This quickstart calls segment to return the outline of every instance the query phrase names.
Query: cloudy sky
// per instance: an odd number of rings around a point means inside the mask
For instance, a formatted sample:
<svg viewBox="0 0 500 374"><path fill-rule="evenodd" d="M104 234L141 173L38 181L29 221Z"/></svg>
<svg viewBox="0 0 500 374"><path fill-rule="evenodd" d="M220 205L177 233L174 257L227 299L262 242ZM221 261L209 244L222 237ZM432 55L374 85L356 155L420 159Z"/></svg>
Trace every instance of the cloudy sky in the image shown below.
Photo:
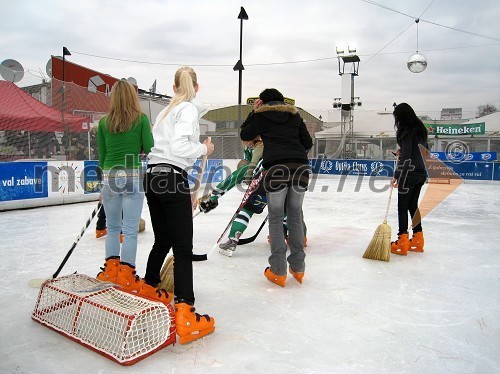
<svg viewBox="0 0 500 374"><path fill-rule="evenodd" d="M23 86L40 82L50 55L61 55L63 45L71 51L70 61L119 78L135 77L141 89L147 89L157 80L157 92L170 95L174 72L181 65L191 65L197 70L200 87L198 98L211 107L238 103L238 73L232 70L239 58L240 21L237 17L242 5L250 18L243 22L243 101L268 87L277 87L285 96L296 99L296 105L333 122L340 115L332 108L333 98L341 96L341 79L339 75L336 48L355 47L361 60L359 74L355 79L355 95L361 98L363 111L377 111L390 110L393 102L408 102L419 113L439 118L441 108L462 107L465 117L473 117L479 105L490 103L500 109L500 2L496 0L376 0L289 0L285 1L263 0L240 1L232 0L99 0L0 0L2 19L0 26L0 60L17 59L27 71L18 85ZM412 74L406 66L409 56L417 50L417 17L418 22L418 50L427 56L428 66L424 73Z"/></svg>

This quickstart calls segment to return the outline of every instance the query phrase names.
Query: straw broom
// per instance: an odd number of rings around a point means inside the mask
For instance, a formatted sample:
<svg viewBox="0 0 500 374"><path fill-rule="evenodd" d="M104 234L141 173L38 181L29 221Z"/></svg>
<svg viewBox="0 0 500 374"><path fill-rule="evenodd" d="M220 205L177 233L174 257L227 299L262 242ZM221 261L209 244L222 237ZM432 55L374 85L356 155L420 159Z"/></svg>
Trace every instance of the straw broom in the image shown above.
<svg viewBox="0 0 500 374"><path fill-rule="evenodd" d="M391 227L387 224L387 220L393 189L392 185L391 187L385 217L383 223L378 226L373 237L368 246L364 254L363 253L363 258L385 261L390 261L391 235Z"/></svg>
<svg viewBox="0 0 500 374"><path fill-rule="evenodd" d="M168 292L173 293L174 291L174 281L173 266L174 258L173 256L169 256L165 262L161 270L160 275L161 281L159 285L158 286L159 289L163 289L167 291Z"/></svg>

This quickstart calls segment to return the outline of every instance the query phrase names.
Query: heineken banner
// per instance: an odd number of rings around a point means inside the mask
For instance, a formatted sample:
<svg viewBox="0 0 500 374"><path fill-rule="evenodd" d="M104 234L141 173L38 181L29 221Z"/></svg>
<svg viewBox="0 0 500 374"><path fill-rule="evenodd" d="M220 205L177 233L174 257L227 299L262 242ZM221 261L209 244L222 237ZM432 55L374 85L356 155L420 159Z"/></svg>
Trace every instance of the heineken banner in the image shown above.
<svg viewBox="0 0 500 374"><path fill-rule="evenodd" d="M485 135L485 122L480 123L460 124L424 124L428 131L429 135L448 136L474 135Z"/></svg>

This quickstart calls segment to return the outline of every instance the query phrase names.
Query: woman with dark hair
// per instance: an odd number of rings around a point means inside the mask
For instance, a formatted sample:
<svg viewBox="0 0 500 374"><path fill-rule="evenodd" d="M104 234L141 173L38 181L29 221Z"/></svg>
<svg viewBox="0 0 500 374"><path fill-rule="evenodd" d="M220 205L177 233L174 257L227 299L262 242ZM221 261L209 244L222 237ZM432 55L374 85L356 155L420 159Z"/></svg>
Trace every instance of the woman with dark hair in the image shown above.
<svg viewBox="0 0 500 374"><path fill-rule="evenodd" d="M423 252L424 240L422 230L421 219L418 209L418 202L421 189L426 181L427 175L425 166L422 154L421 147L428 148L427 140L428 136L427 130L423 123L417 116L411 106L405 103L401 103L395 107L393 115L395 120L396 138L399 147L398 154L398 163L391 184L393 187L398 188L398 218L399 224L398 239L391 243L391 252L400 255L407 255L407 251ZM411 241L408 236L408 211L412 219L412 226L413 235Z"/></svg>
<svg viewBox="0 0 500 374"><path fill-rule="evenodd" d="M271 251L269 259L269 266L265 270L264 274L268 280L282 287L286 286L287 262L289 266L289 272L301 284L305 272L304 231L302 221L302 204L309 180L309 169L307 152L313 145L312 139L296 107L284 103L284 96L277 90L272 88L264 90L254 104L254 110L249 115L241 127L240 137L244 141L248 141L260 136L264 144L263 159L263 166L265 170L264 183L267 198L269 217L269 228ZM287 219L289 235L290 255L286 257L287 249L282 225L285 212L287 212Z"/></svg>

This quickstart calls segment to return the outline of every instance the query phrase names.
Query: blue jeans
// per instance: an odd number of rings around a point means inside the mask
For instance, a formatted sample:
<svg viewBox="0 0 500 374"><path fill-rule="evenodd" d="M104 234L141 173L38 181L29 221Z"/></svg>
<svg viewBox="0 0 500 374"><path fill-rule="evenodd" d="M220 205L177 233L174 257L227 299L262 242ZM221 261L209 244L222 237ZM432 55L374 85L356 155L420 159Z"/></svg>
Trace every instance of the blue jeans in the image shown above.
<svg viewBox="0 0 500 374"><path fill-rule="evenodd" d="M103 181L103 186L101 190L102 200L106 214L107 222L107 234L105 244L105 252L106 258L113 256L119 256L121 262L125 262L135 267L136 260L138 227L140 222L144 198L144 193L141 187L142 179L138 176L125 176L123 177L113 177ZM120 252L120 231L124 236L123 244Z"/></svg>
<svg viewBox="0 0 500 374"><path fill-rule="evenodd" d="M267 192L267 197L269 217L269 230L271 246L271 255L269 258L269 262L272 272L277 275L286 275L287 261L294 272L304 272L305 268L304 237L304 233L302 217L302 205L306 189L298 186L288 187L275 192ZM283 226L283 222L285 211L285 203L286 206L289 243L290 245L290 255L286 258L287 248L284 237Z"/></svg>

